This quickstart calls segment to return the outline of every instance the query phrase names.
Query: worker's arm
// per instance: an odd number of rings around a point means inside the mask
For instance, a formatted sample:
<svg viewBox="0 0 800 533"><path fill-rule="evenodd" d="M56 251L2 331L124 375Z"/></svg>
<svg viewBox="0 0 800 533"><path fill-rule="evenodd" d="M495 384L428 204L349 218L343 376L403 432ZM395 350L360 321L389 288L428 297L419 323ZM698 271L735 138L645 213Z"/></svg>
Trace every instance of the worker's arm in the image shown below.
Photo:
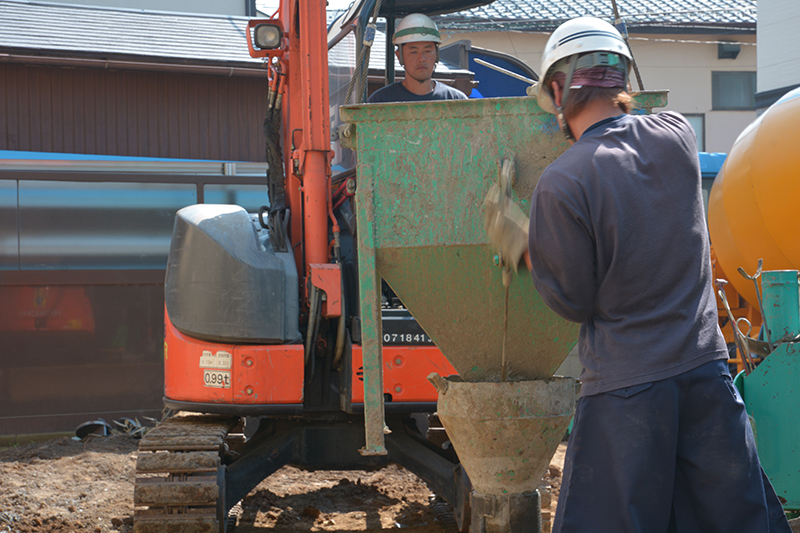
<svg viewBox="0 0 800 533"><path fill-rule="evenodd" d="M525 259L531 271L536 289L547 305L557 313L568 320L580 323L587 322L593 316L596 292L594 241L590 222L579 191L569 190L569 181L560 177L549 182L555 184L554 189L538 186L532 200L528 250Z"/></svg>

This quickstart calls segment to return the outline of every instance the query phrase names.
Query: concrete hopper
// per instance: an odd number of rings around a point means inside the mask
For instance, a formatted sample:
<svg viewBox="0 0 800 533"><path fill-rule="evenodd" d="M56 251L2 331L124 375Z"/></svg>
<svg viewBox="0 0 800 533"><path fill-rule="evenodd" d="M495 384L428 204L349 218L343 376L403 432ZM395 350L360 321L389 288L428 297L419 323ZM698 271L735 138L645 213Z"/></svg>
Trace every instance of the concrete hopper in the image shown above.
<svg viewBox="0 0 800 533"><path fill-rule="evenodd" d="M576 380L569 378L554 378L549 380L491 383L465 383L453 378L445 379L433 373L429 378L439 392L438 415L443 424L476 492L496 496L532 492L536 490L557 447L562 440L573 414L578 391Z"/></svg>
<svg viewBox="0 0 800 533"><path fill-rule="evenodd" d="M489 246L483 226L483 201L491 185L497 181L503 158L514 158L516 172L515 200L528 211L530 197L543 169L568 147L552 116L541 111L533 98L508 98L476 100L353 106L341 109L342 119L355 124L358 155L356 207L362 296L369 291L366 277L376 270L383 277L465 381L500 381L505 295L501 269L495 263L496 251ZM529 276L524 273L513 280L509 292L509 308L506 345L508 377L519 379L545 379L551 377L577 339L577 325L566 322L547 308L538 295ZM362 337L368 337L366 310L362 307ZM364 261L373 252L374 266Z"/></svg>
<svg viewBox="0 0 800 533"><path fill-rule="evenodd" d="M526 212L540 173L568 147L554 117L540 109L535 99L527 98L488 99L348 106L340 109L341 119L349 124L340 137L358 152L356 205L367 443L362 453L384 453L381 347L380 278L384 278L458 372L462 382L458 386L472 402L461 421L448 423L442 413L442 381L438 386L440 393L439 413L471 480L493 493L483 478L501 477L507 485L506 491L528 490L527 481L518 486L500 459L488 462L470 458L465 444L493 410L520 407L522 411L497 417L506 429L497 429L493 435L526 435L531 447L516 445L497 453L517 455L522 463L514 462L513 471L527 471L517 479L541 477L541 456L551 457L571 415L574 398L574 381L560 387L571 392L559 400L560 414L555 418L545 410L525 406L532 389L557 390L559 386L529 384L551 378L577 339L578 326L561 318L544 305L526 271L515 277L506 292L499 267L485 233L483 201L492 185L498 182L503 161L513 159L516 179L511 196ZM667 104L664 92L639 96L639 106L649 108ZM500 405L493 396L503 390ZM501 387L487 391L485 385ZM521 468L529 462L536 468ZM509 382L499 384L503 375Z"/></svg>

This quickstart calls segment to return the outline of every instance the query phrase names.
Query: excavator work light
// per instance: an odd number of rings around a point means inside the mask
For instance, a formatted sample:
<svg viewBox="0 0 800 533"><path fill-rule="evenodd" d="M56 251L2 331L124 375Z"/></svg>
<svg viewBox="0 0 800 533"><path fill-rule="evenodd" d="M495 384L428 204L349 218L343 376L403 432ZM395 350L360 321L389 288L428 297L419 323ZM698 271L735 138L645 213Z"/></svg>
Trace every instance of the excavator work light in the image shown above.
<svg viewBox="0 0 800 533"><path fill-rule="evenodd" d="M254 35L255 47L262 50L272 50L280 47L282 40L282 30L280 26L274 24L262 23L255 26Z"/></svg>

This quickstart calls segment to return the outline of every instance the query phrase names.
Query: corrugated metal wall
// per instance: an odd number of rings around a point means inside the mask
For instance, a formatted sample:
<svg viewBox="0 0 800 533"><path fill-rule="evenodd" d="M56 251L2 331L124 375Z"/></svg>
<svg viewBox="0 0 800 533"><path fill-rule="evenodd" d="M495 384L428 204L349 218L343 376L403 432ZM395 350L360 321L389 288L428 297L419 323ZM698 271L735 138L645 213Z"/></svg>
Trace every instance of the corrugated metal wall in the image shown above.
<svg viewBox="0 0 800 533"><path fill-rule="evenodd" d="M9 226L0 232L0 299L6 312L0 311L0 344L11 357L0 358L0 442L14 442L23 435L72 431L78 424L101 417L108 421L122 417L160 416L163 392L163 272L158 270L159 258L147 265L139 248L157 244L163 256L175 209L198 201L196 183L182 175L154 174L141 184L141 172L133 177L108 173L108 181L70 181L55 167L53 180L41 179L42 172L14 172L0 167L0 221ZM42 66L0 62L0 150L78 153L107 155L264 162L265 152L262 125L266 110L266 78ZM95 261L71 265L63 246L76 246L68 230L76 224L91 224L90 232L105 242ZM23 266L18 259L21 237L45 224L45 248L52 258ZM254 177L233 175L205 187L213 201ZM50 225L46 206L39 205L40 199L25 200L29 190L45 194L62 222ZM117 250L134 257L134 261L116 265L107 263ZM266 185L248 185L266 198ZM198 176L198 180L218 180L220 176ZM23 222L25 210L31 213L32 223ZM116 200L102 195L119 190ZM161 228L151 232L153 223Z"/></svg>
<svg viewBox="0 0 800 533"><path fill-rule="evenodd" d="M0 149L109 155L245 161L265 161L262 124L266 109L266 79L178 74L161 72L118 71L4 64L0 64Z"/></svg>

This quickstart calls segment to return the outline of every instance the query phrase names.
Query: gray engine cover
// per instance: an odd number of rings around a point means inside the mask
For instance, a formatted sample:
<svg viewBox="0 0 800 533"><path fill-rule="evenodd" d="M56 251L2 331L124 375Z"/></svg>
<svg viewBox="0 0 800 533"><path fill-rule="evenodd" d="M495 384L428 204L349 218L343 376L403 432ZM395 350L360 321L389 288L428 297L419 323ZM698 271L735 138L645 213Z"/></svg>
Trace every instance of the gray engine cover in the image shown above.
<svg viewBox="0 0 800 533"><path fill-rule="evenodd" d="M292 253L275 253L270 244L267 230L261 227L255 215L249 215L242 207L229 205L199 204L178 210L174 226L166 274L165 295L167 313L173 325L184 334L204 340L231 343L253 343L276 344L299 342L299 299L297 271Z"/></svg>

